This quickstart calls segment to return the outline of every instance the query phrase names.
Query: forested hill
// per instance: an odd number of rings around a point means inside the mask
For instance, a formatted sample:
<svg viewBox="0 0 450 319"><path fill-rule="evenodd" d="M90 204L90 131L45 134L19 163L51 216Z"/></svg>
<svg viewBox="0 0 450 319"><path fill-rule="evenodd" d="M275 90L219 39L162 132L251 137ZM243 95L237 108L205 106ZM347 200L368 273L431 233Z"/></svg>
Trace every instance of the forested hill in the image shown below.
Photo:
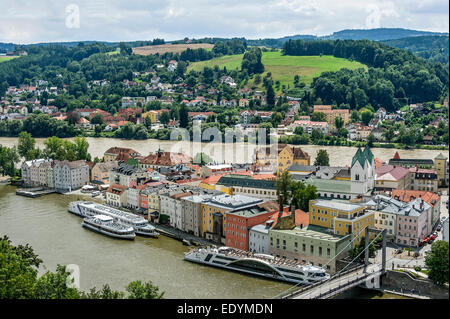
<svg viewBox="0 0 450 319"><path fill-rule="evenodd" d="M360 29L349 29L336 32L329 36L322 37L322 39L326 39L335 40L339 39L344 40L361 40L365 39L375 41L380 41L397 39L409 37L423 36L436 35L448 35L448 33L444 33L423 31L414 30L399 28L377 28L375 29L366 29L368 30Z"/></svg>
<svg viewBox="0 0 450 319"><path fill-rule="evenodd" d="M449 60L449 36L440 36L434 35L432 36L422 36L405 38L393 40L387 40L382 42L388 45L407 50L421 57L432 61L441 63L448 64Z"/></svg>
<svg viewBox="0 0 450 319"><path fill-rule="evenodd" d="M398 109L400 100L408 98L408 102L412 103L428 101L437 101L444 95L448 93L449 77L449 70L441 64L433 63L416 56L408 51L388 46L382 43L364 40L340 40L332 41L328 40L314 41L290 40L283 45L283 54L300 56L319 55L332 55L336 57L345 58L363 63L370 67L368 72L361 70L349 70L343 69L336 72L326 72L314 80L312 86L317 98L321 98L325 104L348 104L352 108L359 108L368 103L375 109L382 106L390 110Z"/></svg>

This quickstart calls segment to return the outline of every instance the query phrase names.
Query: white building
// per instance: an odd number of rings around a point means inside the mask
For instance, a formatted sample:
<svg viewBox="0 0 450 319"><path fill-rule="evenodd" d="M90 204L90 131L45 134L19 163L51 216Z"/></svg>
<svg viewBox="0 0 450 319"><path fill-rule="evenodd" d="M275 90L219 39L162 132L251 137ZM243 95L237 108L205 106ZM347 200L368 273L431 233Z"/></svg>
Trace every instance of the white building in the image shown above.
<svg viewBox="0 0 450 319"><path fill-rule="evenodd" d="M80 188L85 185L89 182L89 167L85 161L80 160L71 162L69 161L55 161L54 170L54 177L55 189L62 191L71 191Z"/></svg>
<svg viewBox="0 0 450 319"><path fill-rule="evenodd" d="M182 217L183 213L183 204L181 198L194 195L190 192L186 192L188 193L177 191L173 191L159 195L160 203L160 214L169 215L170 226L171 226L180 230L183 230L183 221Z"/></svg>
<svg viewBox="0 0 450 319"><path fill-rule="evenodd" d="M51 160L43 159L35 159L37 160L32 160L24 162L21 167L21 171L22 179L23 180L25 185L28 186L46 186L44 185L48 183L41 183L43 180L39 168L41 164L51 162Z"/></svg>
<svg viewBox="0 0 450 319"><path fill-rule="evenodd" d="M268 254L269 252L268 246L269 240L269 234L268 234L271 227L271 225L260 224L252 227L249 230L249 251L253 252L258 253Z"/></svg>
<svg viewBox="0 0 450 319"><path fill-rule="evenodd" d="M374 188L375 176L375 169L374 156L367 146L363 149L365 150L358 149L352 160L351 167L351 193L364 194L368 192Z"/></svg>
<svg viewBox="0 0 450 319"><path fill-rule="evenodd" d="M194 234L196 236L201 236L201 203L207 199L211 198L213 195L192 195L194 196L189 196L181 198L182 210L182 214L181 218L182 222L182 230L188 233Z"/></svg>

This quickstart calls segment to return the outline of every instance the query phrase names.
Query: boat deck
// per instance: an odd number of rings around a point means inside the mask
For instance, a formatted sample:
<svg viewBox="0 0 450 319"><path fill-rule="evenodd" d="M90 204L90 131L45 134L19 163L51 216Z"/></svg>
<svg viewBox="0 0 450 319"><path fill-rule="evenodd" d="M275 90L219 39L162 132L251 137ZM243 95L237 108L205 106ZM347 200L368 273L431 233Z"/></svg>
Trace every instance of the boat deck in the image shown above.
<svg viewBox="0 0 450 319"><path fill-rule="evenodd" d="M275 257L271 258L268 257L266 258L257 253L252 252L248 252L232 248L230 248L224 252L219 252L224 254L224 256L234 257L239 258L253 258L265 261L275 266L291 267L295 269L299 266L304 266L307 264L302 262L290 259L284 258Z"/></svg>

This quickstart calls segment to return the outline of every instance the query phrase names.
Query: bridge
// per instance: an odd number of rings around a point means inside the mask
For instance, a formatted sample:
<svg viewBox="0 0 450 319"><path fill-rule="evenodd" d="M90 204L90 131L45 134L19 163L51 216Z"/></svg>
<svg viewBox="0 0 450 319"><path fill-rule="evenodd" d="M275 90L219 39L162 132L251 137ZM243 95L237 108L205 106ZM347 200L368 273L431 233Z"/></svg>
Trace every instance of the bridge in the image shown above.
<svg viewBox="0 0 450 319"><path fill-rule="evenodd" d="M304 287L294 291L298 285L292 287L281 294L274 297L284 299L328 299L340 294L351 288L364 284L368 287L375 287L379 282L380 277L385 274L386 266L386 230L381 231L367 227L359 233L365 230L365 245L364 250L359 253L348 265L327 280L310 285ZM382 237L382 260L381 264L369 264L369 246L381 235ZM353 264L364 252L364 264L352 268L348 267ZM369 243L369 236L371 232L379 233ZM334 257L327 263L330 263L335 257ZM352 245L353 239L349 244Z"/></svg>

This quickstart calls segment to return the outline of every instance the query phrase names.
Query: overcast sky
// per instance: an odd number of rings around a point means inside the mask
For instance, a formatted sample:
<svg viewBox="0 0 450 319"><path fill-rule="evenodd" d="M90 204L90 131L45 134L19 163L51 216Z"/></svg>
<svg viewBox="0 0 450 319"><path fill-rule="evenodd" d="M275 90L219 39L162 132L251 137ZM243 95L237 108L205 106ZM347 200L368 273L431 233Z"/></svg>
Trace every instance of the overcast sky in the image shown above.
<svg viewBox="0 0 450 319"><path fill-rule="evenodd" d="M177 40L185 37L198 38L207 36L220 37L244 37L252 39L300 34L325 35L344 29L388 27L397 27L428 31L449 32L449 6L447 0L394 0L390 1L360 0L179 0L123 0L2 0L0 15L0 42L9 42L25 44L43 42L91 40L106 41L119 41L150 40L158 37L168 40Z"/></svg>

